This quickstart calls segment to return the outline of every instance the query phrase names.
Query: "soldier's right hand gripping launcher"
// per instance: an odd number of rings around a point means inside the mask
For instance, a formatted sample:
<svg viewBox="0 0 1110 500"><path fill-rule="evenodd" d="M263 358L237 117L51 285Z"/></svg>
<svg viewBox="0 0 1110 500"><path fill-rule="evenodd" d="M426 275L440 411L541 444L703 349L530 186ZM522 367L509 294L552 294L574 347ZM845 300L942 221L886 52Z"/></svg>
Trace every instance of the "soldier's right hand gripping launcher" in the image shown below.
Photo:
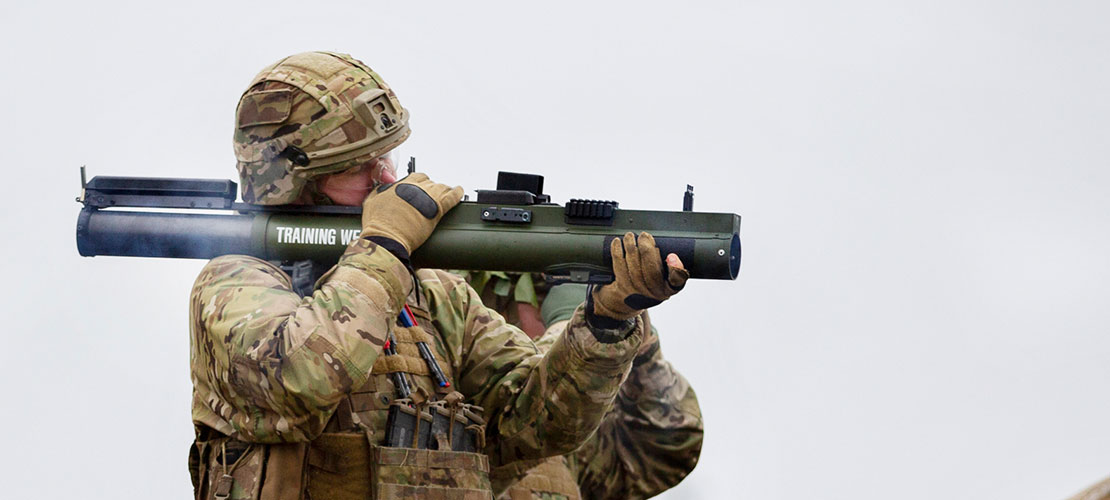
<svg viewBox="0 0 1110 500"><path fill-rule="evenodd" d="M693 279L736 279L740 265L739 214L692 212L692 189L686 189L683 211L624 210L614 201L570 200L564 207L550 202L550 196L542 194L543 176L500 172L496 190L478 190L476 201L464 201L444 216L429 239L412 254L414 267L542 273L555 282L606 283L612 280L609 240L630 231L652 233L662 254L677 253ZM82 208L77 225L77 247L82 256L108 255L208 259L227 254L249 255L274 262L311 260L329 266L337 262L347 244L361 233L360 207L322 206L262 206L236 203L237 185L229 180L149 178L96 176L86 183L82 169ZM225 213L203 213L196 209L219 210ZM186 209L159 212L149 209Z"/></svg>

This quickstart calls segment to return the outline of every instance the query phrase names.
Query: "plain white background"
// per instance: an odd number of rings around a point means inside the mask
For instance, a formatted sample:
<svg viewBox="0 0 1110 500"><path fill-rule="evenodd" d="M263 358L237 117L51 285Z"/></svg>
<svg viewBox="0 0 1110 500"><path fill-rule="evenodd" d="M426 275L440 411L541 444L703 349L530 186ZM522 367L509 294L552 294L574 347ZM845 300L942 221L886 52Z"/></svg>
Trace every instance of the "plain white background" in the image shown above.
<svg viewBox="0 0 1110 500"><path fill-rule="evenodd" d="M374 2L8 3L0 20L0 137L4 137L2 230L4 267L0 481L8 498L189 498L185 458L190 440L187 293L203 262L77 256L74 240L80 164L92 174L233 178L231 136L236 99L258 69L287 54L316 49L350 52L382 74L412 113L413 136L398 152L440 181L473 189L492 186L498 169L541 173L558 202L573 197L618 199L624 207L679 210L684 184L695 185L697 209L743 215L744 266L736 282L696 282L655 314L666 354L698 390L707 429L701 464L668 498L877 499L1059 499L1110 473L1109 331L1110 184L1110 5L1100 1L780 1L715 2L409 2L404 6Z"/></svg>

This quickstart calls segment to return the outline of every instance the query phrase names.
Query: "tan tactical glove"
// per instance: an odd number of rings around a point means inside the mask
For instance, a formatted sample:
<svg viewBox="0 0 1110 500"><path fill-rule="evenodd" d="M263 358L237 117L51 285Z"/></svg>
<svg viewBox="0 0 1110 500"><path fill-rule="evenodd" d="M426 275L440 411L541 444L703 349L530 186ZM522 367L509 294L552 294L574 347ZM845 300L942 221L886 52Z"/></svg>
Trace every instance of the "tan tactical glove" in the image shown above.
<svg viewBox="0 0 1110 500"><path fill-rule="evenodd" d="M407 259L408 255L426 241L444 214L457 205L464 195L461 187L451 187L433 182L424 173L414 173L394 183L377 187L363 203L361 236L384 246L396 255L398 250L390 241L402 245L405 255L398 258Z"/></svg>
<svg viewBox="0 0 1110 500"><path fill-rule="evenodd" d="M664 263L653 237L648 232L642 232L638 238L629 231L622 238L614 238L611 243L612 261L615 279L612 283L592 289L587 306L587 319L592 327L604 329L614 329L617 325L634 317L644 310L659 304L682 289L690 275L681 265L676 259L677 267Z"/></svg>

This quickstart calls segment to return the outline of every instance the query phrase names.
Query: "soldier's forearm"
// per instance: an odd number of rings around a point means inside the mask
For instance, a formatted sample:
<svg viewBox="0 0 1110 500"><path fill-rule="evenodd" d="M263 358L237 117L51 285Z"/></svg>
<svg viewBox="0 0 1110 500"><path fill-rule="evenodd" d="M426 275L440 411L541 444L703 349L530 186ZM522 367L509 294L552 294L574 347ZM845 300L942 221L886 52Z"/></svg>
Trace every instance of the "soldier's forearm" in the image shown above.
<svg viewBox="0 0 1110 500"><path fill-rule="evenodd" d="M522 386L517 394L510 396L508 410L498 418L497 429L504 444L496 461L500 463L564 454L576 449L595 431L619 390L620 383L628 369L643 337L643 326L638 320L626 339L613 343L600 343L586 325L580 308L571 320L565 334L560 336L542 358L536 357L534 366L521 382Z"/></svg>
<svg viewBox="0 0 1110 500"><path fill-rule="evenodd" d="M617 400L594 436L573 454L572 461L584 495L599 498L646 498L656 495L680 482L695 466L699 458L703 435L702 419L695 393L686 381L663 356L657 337L651 334L646 345L641 348L632 369L622 385Z"/></svg>
<svg viewBox="0 0 1110 500"><path fill-rule="evenodd" d="M360 291L373 303L380 304L387 317L391 317L397 314L404 303L405 298L413 289L413 279L410 269L393 254L384 247L363 238L359 238L350 243L337 265L321 278L320 283L342 282Z"/></svg>

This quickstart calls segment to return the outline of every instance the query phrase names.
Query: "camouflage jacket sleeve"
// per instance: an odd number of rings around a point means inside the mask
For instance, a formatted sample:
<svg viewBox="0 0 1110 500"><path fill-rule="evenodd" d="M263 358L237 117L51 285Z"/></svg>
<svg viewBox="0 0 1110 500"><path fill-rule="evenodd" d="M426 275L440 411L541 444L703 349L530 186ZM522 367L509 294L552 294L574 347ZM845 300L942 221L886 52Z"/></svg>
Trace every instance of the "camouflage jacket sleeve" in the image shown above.
<svg viewBox="0 0 1110 500"><path fill-rule="evenodd" d="M250 442L283 442L308 440L320 433L343 394L365 382L381 348L389 325L413 285L409 272L392 254L361 238L352 244L336 266L318 282L316 292L302 299L293 291L287 275L268 262L245 256L222 256L209 262L196 280L190 301L191 369L194 387L193 420L228 435Z"/></svg>
<svg viewBox="0 0 1110 500"><path fill-rule="evenodd" d="M596 434L574 453L568 455L568 464L577 477L583 498L648 498L678 484L695 466L699 458L703 435L702 417L695 393L686 380L663 357L659 348L658 337L652 332L638 355L629 376L622 385L613 407L605 416Z"/></svg>
<svg viewBox="0 0 1110 500"><path fill-rule="evenodd" d="M452 356L456 358L459 391L468 396L468 402L482 406L487 417L487 451L493 465L568 453L576 448L592 434L615 397L643 338L643 325L638 320L626 339L613 343L600 343L586 326L583 311L576 310L563 336L544 354L539 354L531 340L521 331L507 324L501 315L484 306L478 294L460 278L445 272L437 272L438 279L448 284L443 298L429 297L433 309L462 311L462 315L456 318L441 315L436 319L438 328L447 338L447 345L458 346ZM440 300L451 301L450 307L436 307Z"/></svg>

